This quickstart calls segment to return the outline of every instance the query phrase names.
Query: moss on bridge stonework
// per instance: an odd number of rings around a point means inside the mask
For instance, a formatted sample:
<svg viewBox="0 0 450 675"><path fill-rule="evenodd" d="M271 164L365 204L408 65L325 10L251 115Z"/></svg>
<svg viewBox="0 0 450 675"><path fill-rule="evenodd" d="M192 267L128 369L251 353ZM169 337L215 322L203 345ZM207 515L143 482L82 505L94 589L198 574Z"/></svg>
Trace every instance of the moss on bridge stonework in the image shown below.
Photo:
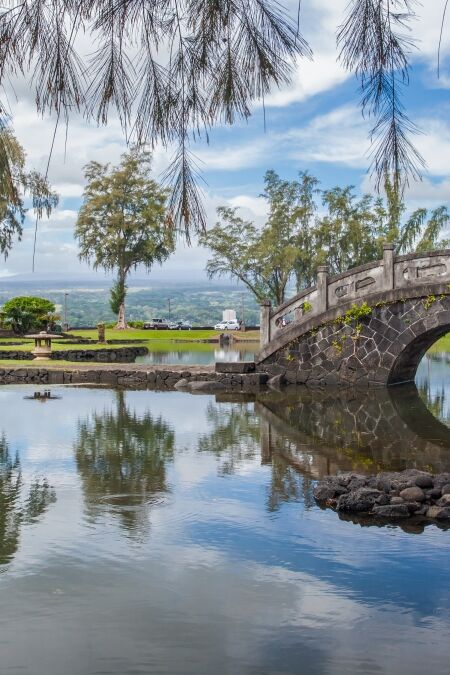
<svg viewBox="0 0 450 675"><path fill-rule="evenodd" d="M371 312L350 321L343 321L341 317L312 329L289 342L258 364L258 370L267 372L270 376L281 375L290 383L305 384L309 386L348 385L385 385L413 381L419 362L429 347L438 339L450 331L450 297L446 295L431 294L419 298L399 299L388 304L380 304L371 307Z"/></svg>

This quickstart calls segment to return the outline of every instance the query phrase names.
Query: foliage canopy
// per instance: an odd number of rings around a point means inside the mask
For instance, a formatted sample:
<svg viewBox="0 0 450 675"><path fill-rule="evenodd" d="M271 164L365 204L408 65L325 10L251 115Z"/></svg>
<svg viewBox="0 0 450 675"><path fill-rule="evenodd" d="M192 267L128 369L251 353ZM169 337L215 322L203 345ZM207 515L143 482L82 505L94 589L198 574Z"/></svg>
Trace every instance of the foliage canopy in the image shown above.
<svg viewBox="0 0 450 675"><path fill-rule="evenodd" d="M117 278L111 294L112 305L119 313L118 328L126 328L125 314L126 280L129 272L141 265L148 270L156 263L162 263L173 252L175 244L173 229L167 224L166 211L167 191L163 189L150 177L151 155L145 150L134 149L123 155L119 166L111 168L93 161L87 165L85 172L87 183L84 193L84 200L78 215L75 231L80 247L80 258L92 263L93 267L116 272Z"/></svg>
<svg viewBox="0 0 450 675"><path fill-rule="evenodd" d="M446 247L449 243L440 237L450 219L446 206L441 206L430 212L420 207L407 216L404 201L391 182L385 180L385 197L366 195L358 198L352 186L321 191L318 180L306 172L300 172L298 180L284 181L273 170L266 172L263 198L267 201L268 217L262 229L240 218L236 208L218 208L220 221L201 238L202 244L211 249L212 255L207 264L207 272L210 277L230 276L244 283L259 301L267 297L277 305L283 303L289 284L294 280L298 291L313 284L318 264L328 264L333 275L351 268L381 258L384 243L393 243L397 253L424 251Z"/></svg>
<svg viewBox="0 0 450 675"><path fill-rule="evenodd" d="M26 195L31 198L33 208L38 218L41 218L44 213L49 216L52 210L58 203L58 196L51 188L47 180L42 175L35 171L27 171L25 167L25 152L9 128L0 125L0 252L6 258L13 245L15 236L20 240L23 232L22 226L26 213L24 202Z"/></svg>
<svg viewBox="0 0 450 675"><path fill-rule="evenodd" d="M32 330L41 330L47 327L47 324L57 319L57 315L55 315L55 307L54 303L44 298L29 296L19 296L5 302L1 310L1 316L2 322L5 326L9 326L18 334L24 334Z"/></svg>

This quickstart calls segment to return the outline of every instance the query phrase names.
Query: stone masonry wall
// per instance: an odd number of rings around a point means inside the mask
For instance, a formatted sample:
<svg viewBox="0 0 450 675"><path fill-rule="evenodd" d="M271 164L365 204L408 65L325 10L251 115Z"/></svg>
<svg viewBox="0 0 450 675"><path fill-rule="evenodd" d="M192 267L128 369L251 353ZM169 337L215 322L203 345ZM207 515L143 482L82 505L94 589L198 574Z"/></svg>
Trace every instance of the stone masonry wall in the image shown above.
<svg viewBox="0 0 450 675"><path fill-rule="evenodd" d="M338 319L322 325L299 336L257 364L257 368L271 376L282 375L288 383L303 384L310 386L347 385L376 385L380 386L413 380L419 362L429 347L440 337L450 331L450 297L446 295L431 296L395 301L389 304L373 307L370 316L346 325Z"/></svg>
<svg viewBox="0 0 450 675"><path fill-rule="evenodd" d="M118 368L108 367L71 368L31 367L0 367L0 384L34 384L39 385L62 384L82 384L115 386L131 388L172 390L179 388L175 385L183 382L187 385L194 383L210 384L210 391L228 390L249 392L258 391L267 383L267 375L258 373L216 373L210 368L194 367L190 369L170 368L166 369L154 368ZM204 386L203 390L206 394L209 388Z"/></svg>
<svg viewBox="0 0 450 675"><path fill-rule="evenodd" d="M149 350L145 347L123 347L125 348L86 350L76 350L52 351L51 360L61 360L87 362L125 362L130 363L134 361L136 357L146 355ZM32 361L34 357L31 352L8 350L0 350L0 360L17 360Z"/></svg>

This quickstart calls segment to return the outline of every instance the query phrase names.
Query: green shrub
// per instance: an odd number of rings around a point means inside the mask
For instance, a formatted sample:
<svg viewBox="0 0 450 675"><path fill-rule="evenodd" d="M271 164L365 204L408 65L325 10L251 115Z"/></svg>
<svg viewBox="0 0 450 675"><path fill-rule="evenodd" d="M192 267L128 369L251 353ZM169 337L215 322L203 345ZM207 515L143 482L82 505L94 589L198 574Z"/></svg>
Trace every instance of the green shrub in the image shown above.
<svg viewBox="0 0 450 675"><path fill-rule="evenodd" d="M4 326L10 327L18 334L23 334L30 331L47 329L59 318L55 313L55 305L49 300L37 297L29 296L22 296L13 298L5 303L1 311L1 319Z"/></svg>

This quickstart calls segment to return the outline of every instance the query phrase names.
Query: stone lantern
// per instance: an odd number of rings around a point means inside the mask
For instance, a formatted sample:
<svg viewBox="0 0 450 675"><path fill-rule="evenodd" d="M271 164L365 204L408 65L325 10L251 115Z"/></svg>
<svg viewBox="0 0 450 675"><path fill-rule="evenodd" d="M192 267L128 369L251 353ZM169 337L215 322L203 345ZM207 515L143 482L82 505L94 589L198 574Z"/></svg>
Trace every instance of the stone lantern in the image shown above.
<svg viewBox="0 0 450 675"><path fill-rule="evenodd" d="M33 354L36 360L46 360L51 358L52 348L51 341L55 338L59 338L62 336L55 334L51 334L45 331L41 331L40 333L32 335L27 335L26 337L34 339L35 343L35 346L31 353Z"/></svg>

